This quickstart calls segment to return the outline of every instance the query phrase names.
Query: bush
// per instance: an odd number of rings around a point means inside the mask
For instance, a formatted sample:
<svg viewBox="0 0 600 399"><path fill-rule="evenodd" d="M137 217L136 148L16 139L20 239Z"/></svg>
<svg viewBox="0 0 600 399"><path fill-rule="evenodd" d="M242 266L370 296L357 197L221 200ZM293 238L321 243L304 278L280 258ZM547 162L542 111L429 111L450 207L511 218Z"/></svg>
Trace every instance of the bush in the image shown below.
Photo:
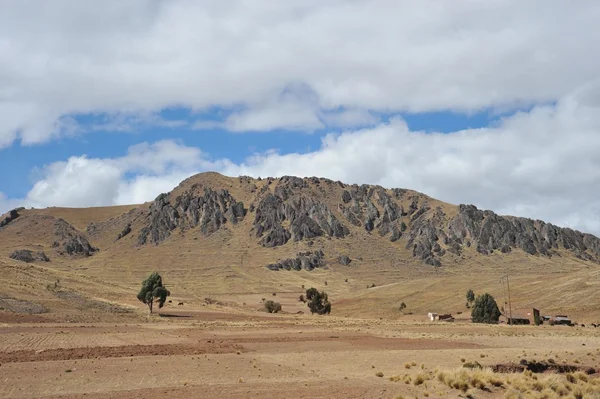
<svg viewBox="0 0 600 399"><path fill-rule="evenodd" d="M475 295L472 289L469 289L466 294L467 303L472 303L475 299Z"/></svg>
<svg viewBox="0 0 600 399"><path fill-rule="evenodd" d="M331 304L329 303L327 294L324 292L319 292L316 288L311 288L306 291L306 298L308 302L307 306L310 308L311 313L316 313L321 315L325 314L329 314L331 310Z"/></svg>
<svg viewBox="0 0 600 399"><path fill-rule="evenodd" d="M477 323L487 323L492 324L497 323L501 314L496 302L494 298L490 294L486 293L485 294L478 296L473 306L471 316L472 322Z"/></svg>
<svg viewBox="0 0 600 399"><path fill-rule="evenodd" d="M304 302L305 304L306 301L304 297L305 296L301 294L299 297L299 301L302 302Z"/></svg>
<svg viewBox="0 0 600 399"><path fill-rule="evenodd" d="M269 313L277 313L282 310L280 303L272 301L273 300L269 300L264 303L265 312L266 311Z"/></svg>
<svg viewBox="0 0 600 399"><path fill-rule="evenodd" d="M402 302L399 307L400 312L401 311L405 309L406 308L406 304L403 302Z"/></svg>

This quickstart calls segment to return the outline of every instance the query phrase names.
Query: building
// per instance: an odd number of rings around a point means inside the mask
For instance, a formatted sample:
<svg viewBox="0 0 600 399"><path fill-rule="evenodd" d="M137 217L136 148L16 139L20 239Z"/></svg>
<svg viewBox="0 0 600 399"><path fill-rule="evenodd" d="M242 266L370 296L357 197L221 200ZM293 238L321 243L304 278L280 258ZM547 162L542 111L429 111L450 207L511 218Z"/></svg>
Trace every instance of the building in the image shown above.
<svg viewBox="0 0 600 399"><path fill-rule="evenodd" d="M544 320L540 316L540 311L535 308L518 308L512 310L512 320L509 316L508 312L506 310L501 317L504 323L508 324L517 325L532 325L530 324L538 325L542 324Z"/></svg>

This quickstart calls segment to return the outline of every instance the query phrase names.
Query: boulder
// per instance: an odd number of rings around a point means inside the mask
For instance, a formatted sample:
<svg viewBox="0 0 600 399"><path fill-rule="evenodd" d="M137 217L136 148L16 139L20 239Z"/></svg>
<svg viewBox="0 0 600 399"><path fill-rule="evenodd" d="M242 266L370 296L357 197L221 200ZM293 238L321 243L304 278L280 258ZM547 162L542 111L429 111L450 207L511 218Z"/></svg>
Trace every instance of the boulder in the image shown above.
<svg viewBox="0 0 600 399"><path fill-rule="evenodd" d="M6 225L20 216L16 209L13 209L1 216L0 217L0 228Z"/></svg>
<svg viewBox="0 0 600 399"><path fill-rule="evenodd" d="M10 254L10 258L16 260L28 263L31 263L37 261L49 262L50 260L45 253L40 251L36 252L29 250L17 250Z"/></svg>
<svg viewBox="0 0 600 399"><path fill-rule="evenodd" d="M352 261L347 255L343 255L338 258L338 262L343 265L348 266Z"/></svg>
<svg viewBox="0 0 600 399"><path fill-rule="evenodd" d="M93 255L95 252L99 251L99 249L91 245L85 236L80 232L64 220L59 218L54 222L54 232L58 240L54 241L57 245L53 244L53 246L60 247L62 248L61 254L89 256Z"/></svg>
<svg viewBox="0 0 600 399"><path fill-rule="evenodd" d="M124 229L119 233L117 238L116 241L117 241L129 234L131 231L131 225L129 222Z"/></svg>
<svg viewBox="0 0 600 399"><path fill-rule="evenodd" d="M325 264L323 251L317 251L299 252L295 258L291 258L278 261L278 262L267 265L266 268L274 271L285 270L294 270L298 271L303 269L309 271L319 267L323 267Z"/></svg>

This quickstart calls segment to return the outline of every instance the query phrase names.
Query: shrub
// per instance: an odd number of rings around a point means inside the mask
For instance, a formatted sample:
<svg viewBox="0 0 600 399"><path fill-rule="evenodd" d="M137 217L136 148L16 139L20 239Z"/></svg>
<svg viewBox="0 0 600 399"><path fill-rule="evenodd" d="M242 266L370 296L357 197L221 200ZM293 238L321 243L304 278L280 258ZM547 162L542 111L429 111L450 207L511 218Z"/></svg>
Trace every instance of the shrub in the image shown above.
<svg viewBox="0 0 600 399"><path fill-rule="evenodd" d="M316 288L311 288L306 291L306 298L308 302L307 306L310 308L311 313L316 313L321 315L325 314L329 314L331 310L331 305L325 292L319 292Z"/></svg>
<svg viewBox="0 0 600 399"><path fill-rule="evenodd" d="M265 302L264 305L265 310L269 313L277 313L282 310L280 303L272 301L273 300L269 300Z"/></svg>
<svg viewBox="0 0 600 399"><path fill-rule="evenodd" d="M475 299L475 295L472 289L469 289L466 294L467 303L472 303Z"/></svg>
<svg viewBox="0 0 600 399"><path fill-rule="evenodd" d="M304 297L305 296L301 294L299 297L299 301L302 302L306 302Z"/></svg>
<svg viewBox="0 0 600 399"><path fill-rule="evenodd" d="M405 303L403 302L402 302L399 307L400 312L401 311L405 309L407 307Z"/></svg>
<svg viewBox="0 0 600 399"><path fill-rule="evenodd" d="M490 294L486 293L485 294L478 296L473 306L471 315L473 323L488 323L490 324L497 323L501 314L496 302L494 298Z"/></svg>

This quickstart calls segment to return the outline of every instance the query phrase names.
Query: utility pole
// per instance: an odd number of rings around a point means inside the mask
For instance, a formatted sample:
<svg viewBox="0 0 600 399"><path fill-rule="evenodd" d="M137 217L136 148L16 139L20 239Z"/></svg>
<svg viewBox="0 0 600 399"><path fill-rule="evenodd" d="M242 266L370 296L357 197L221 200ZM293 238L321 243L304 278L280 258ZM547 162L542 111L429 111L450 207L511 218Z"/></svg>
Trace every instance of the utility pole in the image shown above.
<svg viewBox="0 0 600 399"><path fill-rule="evenodd" d="M502 280L503 282L505 277L506 279L507 288L508 294L508 308L509 306L508 313L508 324L512 324L512 307L510 293L509 277L507 271L503 277L502 276ZM503 293L504 291L504 283L503 285ZM505 312L506 314L506 310L505 308Z"/></svg>
<svg viewBox="0 0 600 399"><path fill-rule="evenodd" d="M509 310L510 320L510 324L512 324L512 307L511 303L510 290L508 272L506 276L507 282L508 299L509 305Z"/></svg>
<svg viewBox="0 0 600 399"><path fill-rule="evenodd" d="M503 302L502 311L505 317L506 317L507 313L507 306L508 304L506 300L506 291L504 283L504 276L501 276L500 280L502 284L503 290Z"/></svg>

